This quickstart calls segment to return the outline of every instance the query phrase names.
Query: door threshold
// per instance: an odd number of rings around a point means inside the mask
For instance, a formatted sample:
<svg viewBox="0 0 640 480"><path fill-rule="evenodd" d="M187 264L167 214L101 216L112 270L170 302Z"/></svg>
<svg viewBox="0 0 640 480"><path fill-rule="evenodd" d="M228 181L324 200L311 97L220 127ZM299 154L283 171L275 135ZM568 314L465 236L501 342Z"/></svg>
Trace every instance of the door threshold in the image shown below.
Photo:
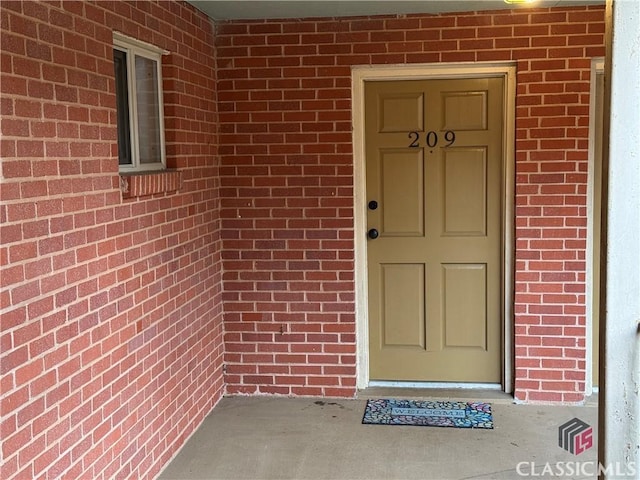
<svg viewBox="0 0 640 480"><path fill-rule="evenodd" d="M511 404L514 400L512 394L504 392L500 384L484 383L473 383L423 382L403 382L371 381L368 387L358 391L356 397L360 399L381 398L428 399L465 401L487 401L492 403Z"/></svg>
<svg viewBox="0 0 640 480"><path fill-rule="evenodd" d="M399 388L418 389L452 389L495 390L501 391L503 387L499 384L491 383L474 383L430 382L412 382L390 381L369 381L369 387Z"/></svg>

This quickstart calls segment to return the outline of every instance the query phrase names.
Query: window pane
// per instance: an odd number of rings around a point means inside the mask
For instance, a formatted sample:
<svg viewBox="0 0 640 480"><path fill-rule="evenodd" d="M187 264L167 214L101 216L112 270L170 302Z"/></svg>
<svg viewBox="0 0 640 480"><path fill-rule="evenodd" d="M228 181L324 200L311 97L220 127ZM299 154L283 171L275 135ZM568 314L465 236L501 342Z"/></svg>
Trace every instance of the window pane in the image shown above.
<svg viewBox="0 0 640 480"><path fill-rule="evenodd" d="M158 90L157 62L144 57L136 56L135 60L138 127L139 157L140 164L161 163L161 151L160 118Z"/></svg>
<svg viewBox="0 0 640 480"><path fill-rule="evenodd" d="M114 49L113 53L114 57L115 81L116 94L118 147L119 165L132 165L130 127L128 91L127 68L127 56L126 52L120 50Z"/></svg>

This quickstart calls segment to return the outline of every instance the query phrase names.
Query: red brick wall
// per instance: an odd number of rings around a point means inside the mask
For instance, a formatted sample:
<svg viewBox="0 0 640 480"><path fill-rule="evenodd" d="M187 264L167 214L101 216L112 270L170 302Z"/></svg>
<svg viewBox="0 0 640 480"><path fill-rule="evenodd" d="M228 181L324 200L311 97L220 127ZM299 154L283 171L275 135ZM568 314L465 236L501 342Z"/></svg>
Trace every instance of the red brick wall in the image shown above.
<svg viewBox="0 0 640 480"><path fill-rule="evenodd" d="M1 2L2 40L0 62L2 182L0 188L0 302L1 478L51 476L84 477L154 477L221 396L222 388L222 299L225 303L227 383L229 392L351 396L355 390L355 340L350 66L362 64L512 60L518 67L516 198L516 398L529 401L581 401L585 377L585 265L588 98L590 57L603 56L603 10L595 7L478 14L230 23L221 26L216 73L213 29L207 18L185 4L170 2ZM114 87L111 51L113 29L169 50L163 61L165 116L168 165L181 171L177 190L140 197L122 193L117 168ZM217 110L223 130L218 153Z"/></svg>
<svg viewBox="0 0 640 480"><path fill-rule="evenodd" d="M220 25L217 37L224 245L226 378L228 392L298 394L353 395L355 379L354 259L353 254L353 167L351 127L351 65L429 62L512 61L517 65L516 155L515 396L522 401L582 401L585 384L585 275L587 159L590 59L603 54L604 12L601 7L576 8L499 11L476 14L278 21L232 22Z"/></svg>
<svg viewBox="0 0 640 480"><path fill-rule="evenodd" d="M222 363L221 249L213 28L208 18L186 4L168 2L1 1L2 38L0 71L2 180L0 193L1 281L0 387L2 394L0 423L2 478L153 478L174 454L219 399L223 390ZM177 191L123 199L118 172L112 38L114 30L169 50L163 61L167 165L179 169L182 183Z"/></svg>

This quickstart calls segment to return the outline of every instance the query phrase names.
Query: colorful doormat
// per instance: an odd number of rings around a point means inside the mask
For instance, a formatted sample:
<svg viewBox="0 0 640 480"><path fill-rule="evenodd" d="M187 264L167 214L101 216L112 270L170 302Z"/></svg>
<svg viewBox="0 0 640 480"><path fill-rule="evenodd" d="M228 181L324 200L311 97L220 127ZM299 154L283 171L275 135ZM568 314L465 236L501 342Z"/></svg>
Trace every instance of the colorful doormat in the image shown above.
<svg viewBox="0 0 640 480"><path fill-rule="evenodd" d="M416 401L412 400L380 399L369 399L367 403L362 422L364 424L400 425L423 426L493 429L493 423L491 405L487 403L477 402Z"/></svg>

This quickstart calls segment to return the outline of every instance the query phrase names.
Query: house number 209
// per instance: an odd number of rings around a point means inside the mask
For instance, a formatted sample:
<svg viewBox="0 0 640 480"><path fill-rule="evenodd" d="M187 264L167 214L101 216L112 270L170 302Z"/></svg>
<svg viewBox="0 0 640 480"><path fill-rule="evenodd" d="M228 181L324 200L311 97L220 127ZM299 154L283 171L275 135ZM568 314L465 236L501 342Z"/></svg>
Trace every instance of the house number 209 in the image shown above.
<svg viewBox="0 0 640 480"><path fill-rule="evenodd" d="M438 145L439 139L437 132L433 131L426 132L425 141L426 146L432 148ZM408 132L408 138L412 141L409 145L410 148L417 148L421 147L420 142L420 133L416 131ZM446 143L445 147L451 146L455 141L456 136L454 132L449 130L444 133L444 140L448 143Z"/></svg>

